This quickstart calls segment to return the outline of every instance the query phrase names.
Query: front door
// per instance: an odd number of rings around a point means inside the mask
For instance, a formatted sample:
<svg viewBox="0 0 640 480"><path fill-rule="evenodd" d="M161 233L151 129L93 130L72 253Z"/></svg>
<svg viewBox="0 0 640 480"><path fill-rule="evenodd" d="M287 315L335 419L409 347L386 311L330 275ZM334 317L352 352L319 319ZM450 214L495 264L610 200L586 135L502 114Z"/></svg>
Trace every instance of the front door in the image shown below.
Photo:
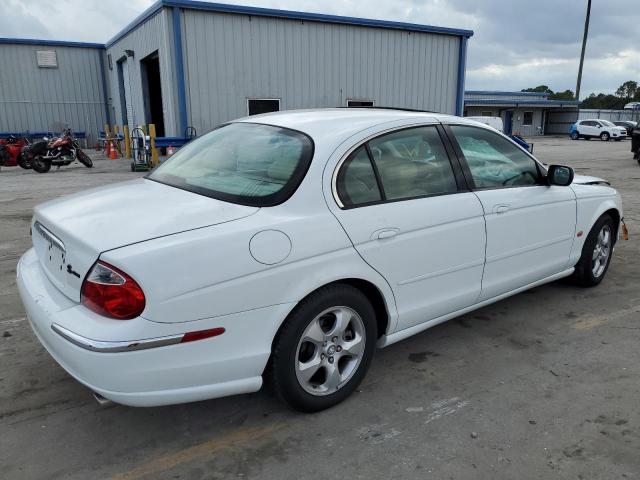
<svg viewBox="0 0 640 480"><path fill-rule="evenodd" d="M486 220L487 236L486 262L482 284L481 300L485 300L527 285L567 269L576 226L576 197L571 187L547 186L542 168L521 148L502 136L487 129L453 124L450 129L467 169L467 175L471 177L475 193L483 205Z"/></svg>
<svg viewBox="0 0 640 480"><path fill-rule="evenodd" d="M399 316L397 329L401 330L471 305L476 301L480 292L485 250L485 227L481 203L474 194L466 190L457 161L451 161L442 140L440 128L433 125L401 129L373 138L350 153L335 173L333 201L340 206L333 209L361 257L388 281L394 293Z"/></svg>

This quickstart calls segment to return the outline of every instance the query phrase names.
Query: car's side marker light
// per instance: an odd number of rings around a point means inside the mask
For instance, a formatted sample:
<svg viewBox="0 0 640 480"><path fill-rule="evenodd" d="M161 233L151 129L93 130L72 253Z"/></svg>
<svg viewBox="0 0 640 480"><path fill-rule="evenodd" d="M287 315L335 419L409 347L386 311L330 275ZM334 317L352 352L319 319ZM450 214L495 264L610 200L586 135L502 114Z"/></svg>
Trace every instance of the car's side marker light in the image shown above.
<svg viewBox="0 0 640 480"><path fill-rule="evenodd" d="M182 338L180 343L185 343L193 341L200 340L217 336L221 335L225 332L225 328L221 327L210 329L185 333Z"/></svg>

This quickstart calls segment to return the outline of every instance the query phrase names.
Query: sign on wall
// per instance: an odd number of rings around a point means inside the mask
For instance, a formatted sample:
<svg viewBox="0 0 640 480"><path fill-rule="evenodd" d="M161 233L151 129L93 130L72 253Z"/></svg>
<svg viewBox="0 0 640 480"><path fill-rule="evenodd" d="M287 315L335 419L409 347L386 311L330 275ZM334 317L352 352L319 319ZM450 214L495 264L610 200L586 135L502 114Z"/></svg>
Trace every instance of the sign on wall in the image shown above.
<svg viewBox="0 0 640 480"><path fill-rule="evenodd" d="M43 68L58 68L56 50L37 50L36 53L37 63L38 67Z"/></svg>

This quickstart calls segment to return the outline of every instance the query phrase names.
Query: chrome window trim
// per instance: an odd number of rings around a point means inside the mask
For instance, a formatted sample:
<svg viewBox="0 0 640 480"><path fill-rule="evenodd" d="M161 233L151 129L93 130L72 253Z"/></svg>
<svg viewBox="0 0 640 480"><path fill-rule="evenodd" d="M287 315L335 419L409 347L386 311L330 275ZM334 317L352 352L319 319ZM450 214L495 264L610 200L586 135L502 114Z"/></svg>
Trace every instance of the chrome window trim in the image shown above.
<svg viewBox="0 0 640 480"><path fill-rule="evenodd" d="M56 323L52 323L51 329L66 340L83 349L95 352L109 353L113 353L135 351L176 344L180 343L184 335L180 334L132 341L99 341L90 339L69 330Z"/></svg>
<svg viewBox="0 0 640 480"><path fill-rule="evenodd" d="M372 134L357 143L348 150L341 158L338 162L332 174L331 187L332 195L339 208L344 209L345 207L338 194L337 189L337 179L339 171L346 160L355 150L369 141L380 136L396 131L414 128L425 127L441 125L439 121L432 121L427 123L423 122L407 124L405 125L392 127ZM383 204L387 202L379 202Z"/></svg>

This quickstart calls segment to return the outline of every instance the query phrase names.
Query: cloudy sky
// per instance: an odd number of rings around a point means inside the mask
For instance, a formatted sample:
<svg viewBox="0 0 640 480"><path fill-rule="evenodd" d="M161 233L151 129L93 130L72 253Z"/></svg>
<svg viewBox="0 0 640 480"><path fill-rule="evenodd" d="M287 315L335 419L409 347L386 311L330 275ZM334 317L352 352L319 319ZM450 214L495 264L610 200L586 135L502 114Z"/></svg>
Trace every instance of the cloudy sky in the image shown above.
<svg viewBox="0 0 640 480"><path fill-rule="evenodd" d="M429 0L314 0L220 0L221 2L401 21L469 29L476 33L469 43L467 81L467 89L515 90L547 83L555 91L575 88L586 0ZM3 14L0 18L0 36L105 42L151 4L152 0L3 0ZM626 80L640 81L640 11L635 4L639 0L594 0L588 46L583 77L583 97L592 92L613 92Z"/></svg>

